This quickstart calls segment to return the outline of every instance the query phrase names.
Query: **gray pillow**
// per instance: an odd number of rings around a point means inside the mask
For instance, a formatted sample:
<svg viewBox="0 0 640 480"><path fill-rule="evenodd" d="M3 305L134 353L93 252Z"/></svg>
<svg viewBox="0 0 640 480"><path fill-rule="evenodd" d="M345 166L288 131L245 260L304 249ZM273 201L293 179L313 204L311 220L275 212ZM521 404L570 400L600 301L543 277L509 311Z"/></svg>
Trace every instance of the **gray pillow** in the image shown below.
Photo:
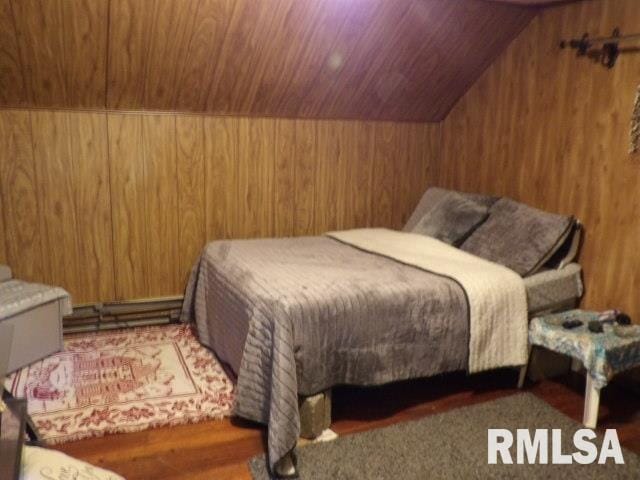
<svg viewBox="0 0 640 480"><path fill-rule="evenodd" d="M462 243L461 249L478 256L503 265L515 271L523 277L535 273L545 264L564 242L572 231L575 220L573 217L548 213L511 200L507 198L501 198L491 207L489 218Z"/></svg>
<svg viewBox="0 0 640 480"><path fill-rule="evenodd" d="M445 197L451 193L455 193L465 198L488 208L497 201L496 197L482 195L463 192L458 192L453 190L449 190L437 187L430 187L424 194L408 220L403 230L407 232L412 232L415 227L426 214Z"/></svg>
<svg viewBox="0 0 640 480"><path fill-rule="evenodd" d="M459 246L489 215L488 208L456 192L447 192L432 206L413 228L412 232L430 236L452 245Z"/></svg>

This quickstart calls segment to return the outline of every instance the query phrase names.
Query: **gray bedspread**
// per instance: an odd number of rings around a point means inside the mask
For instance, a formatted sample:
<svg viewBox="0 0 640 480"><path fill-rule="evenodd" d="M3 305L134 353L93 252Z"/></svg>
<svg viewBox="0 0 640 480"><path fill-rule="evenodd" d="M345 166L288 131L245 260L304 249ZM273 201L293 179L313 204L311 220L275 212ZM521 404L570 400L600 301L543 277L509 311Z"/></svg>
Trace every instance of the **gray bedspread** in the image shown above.
<svg viewBox="0 0 640 480"><path fill-rule="evenodd" d="M270 466L295 447L299 432L298 395L310 395L339 384L374 385L403 379L428 376L467 368L469 336L468 307L465 292L455 281L384 257L364 252L327 237L219 241L209 244L194 268L185 295L183 320L196 319L200 340L214 350L223 361L228 362L238 375L235 414L268 425L268 452ZM244 352L230 346L244 344Z"/></svg>

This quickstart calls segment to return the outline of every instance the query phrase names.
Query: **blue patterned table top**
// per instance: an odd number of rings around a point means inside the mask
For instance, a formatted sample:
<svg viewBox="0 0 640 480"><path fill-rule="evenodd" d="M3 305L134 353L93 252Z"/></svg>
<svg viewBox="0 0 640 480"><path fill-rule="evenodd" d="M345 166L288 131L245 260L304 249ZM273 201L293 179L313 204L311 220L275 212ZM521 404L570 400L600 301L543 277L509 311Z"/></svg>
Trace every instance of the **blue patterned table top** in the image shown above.
<svg viewBox="0 0 640 480"><path fill-rule="evenodd" d="M580 360L588 371L597 388L603 388L615 374L640 365L640 336L632 337L621 337L615 334L613 325L603 325L605 332L597 334L588 331L588 321L598 320L598 312L579 310L572 310L565 312L546 315L532 319L529 330L529 341L531 345L542 346L550 350L571 356ZM581 320L584 325L571 329L562 328L562 322L575 319ZM638 326L625 328L640 329Z"/></svg>

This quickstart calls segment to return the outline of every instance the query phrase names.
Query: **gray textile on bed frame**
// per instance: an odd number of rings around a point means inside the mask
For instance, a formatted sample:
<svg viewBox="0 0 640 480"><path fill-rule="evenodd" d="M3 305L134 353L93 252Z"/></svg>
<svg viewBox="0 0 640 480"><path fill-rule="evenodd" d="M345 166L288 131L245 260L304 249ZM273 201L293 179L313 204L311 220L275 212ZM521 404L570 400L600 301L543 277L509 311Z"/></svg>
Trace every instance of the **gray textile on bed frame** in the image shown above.
<svg viewBox="0 0 640 480"><path fill-rule="evenodd" d="M311 395L337 384L377 385L408 378L426 377L445 372L464 370L468 366L469 312L465 293L455 281L381 256L367 253L325 236L273 239L218 241L207 246L185 292L185 317L196 319L200 341L211 348L238 373L234 413L245 418L269 425L268 438L270 461L275 462L293 448L300 432L298 395Z"/></svg>
<svg viewBox="0 0 640 480"><path fill-rule="evenodd" d="M469 199L463 195L456 192L451 192L436 203L418 222L413 229L411 233L417 233L435 238L456 247L462 244L466 238L488 218L490 208Z"/></svg>
<svg viewBox="0 0 640 480"><path fill-rule="evenodd" d="M200 341L214 350L238 375L235 414L268 425L270 461L274 462L293 448L300 433L298 395L309 396L337 384L376 385L404 379L424 377L466 369L468 360L469 324L465 293L455 281L386 258L364 252L327 237L304 237L283 239L217 241L208 245L194 271L185 295L184 318L196 318Z"/></svg>
<svg viewBox="0 0 640 480"><path fill-rule="evenodd" d="M571 309L577 304L583 293L582 270L580 265L576 263L570 263L563 268L546 270L528 277L524 280L527 294L528 310L531 315L562 309ZM236 376L239 369L247 329L247 325L234 325L232 330L231 326L227 326L226 335L224 341L224 346L221 346L223 359L231 368ZM199 331L204 335L209 336L209 326L200 321L197 326ZM193 318L184 317L182 321L188 321Z"/></svg>
<svg viewBox="0 0 640 480"><path fill-rule="evenodd" d="M460 283L450 278L404 264L386 257L365 252L327 237L301 237L295 238L221 241L208 244L194 268L185 293L182 320L196 320L200 341L214 350L221 360L228 363L237 375L235 414L268 425L269 462L272 466L293 448L300 433L299 397L312 395L340 384L373 385L467 369L468 364L470 329L468 297ZM582 292L578 265L558 274L547 272L529 279L529 303L534 309L559 308L578 298ZM494 198L468 194L473 200L492 206L498 201ZM525 215L546 214L529 209ZM548 291L544 286L547 281L554 285ZM420 203L431 196L431 188ZM558 298L563 291L569 298Z"/></svg>
<svg viewBox="0 0 640 480"><path fill-rule="evenodd" d="M489 216L463 243L460 249L480 257L505 266L516 272L523 277L536 273L566 241L574 230L575 220L572 216L553 214L536 209L507 198L501 198L492 205Z"/></svg>
<svg viewBox="0 0 640 480"><path fill-rule="evenodd" d="M583 293L583 285L581 275L582 271L580 265L576 263L570 263L563 268L544 271L526 278L525 283L529 313L531 317L541 314L556 311L568 310L576 307ZM318 437L324 429L330 428L331 422L331 389L308 397L302 396L300 400L300 409L301 437L311 439Z"/></svg>
<svg viewBox="0 0 640 480"><path fill-rule="evenodd" d="M525 277L540 271L561 247L572 240L576 233L577 222L574 217L552 213L537 209L506 197L497 197L461 192L431 186L424 194L405 226L404 231L422 234L445 241L479 257L505 266ZM566 258L564 263L570 263L575 258Z"/></svg>
<svg viewBox="0 0 640 480"><path fill-rule="evenodd" d="M451 193L454 193L483 206L489 209L498 199L498 197L449 190L437 187L430 187L424 194L405 225L403 231L409 232L413 231L423 217L429 214L432 210L436 206Z"/></svg>

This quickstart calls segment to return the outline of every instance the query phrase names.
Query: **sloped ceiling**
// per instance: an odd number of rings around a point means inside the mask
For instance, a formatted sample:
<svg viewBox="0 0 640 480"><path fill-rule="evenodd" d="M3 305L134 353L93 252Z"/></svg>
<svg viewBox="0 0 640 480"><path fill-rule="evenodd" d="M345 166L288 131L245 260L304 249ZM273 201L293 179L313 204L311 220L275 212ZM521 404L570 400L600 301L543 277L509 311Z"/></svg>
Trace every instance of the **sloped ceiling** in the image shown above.
<svg viewBox="0 0 640 480"><path fill-rule="evenodd" d="M521 5L540 6L555 5L567 3L571 3L580 0L486 0L488 1L508 3Z"/></svg>
<svg viewBox="0 0 640 480"><path fill-rule="evenodd" d="M201 112L263 116L440 121L480 74L537 12L533 8L474 0L35 0L0 0L0 105L41 107Z"/></svg>

